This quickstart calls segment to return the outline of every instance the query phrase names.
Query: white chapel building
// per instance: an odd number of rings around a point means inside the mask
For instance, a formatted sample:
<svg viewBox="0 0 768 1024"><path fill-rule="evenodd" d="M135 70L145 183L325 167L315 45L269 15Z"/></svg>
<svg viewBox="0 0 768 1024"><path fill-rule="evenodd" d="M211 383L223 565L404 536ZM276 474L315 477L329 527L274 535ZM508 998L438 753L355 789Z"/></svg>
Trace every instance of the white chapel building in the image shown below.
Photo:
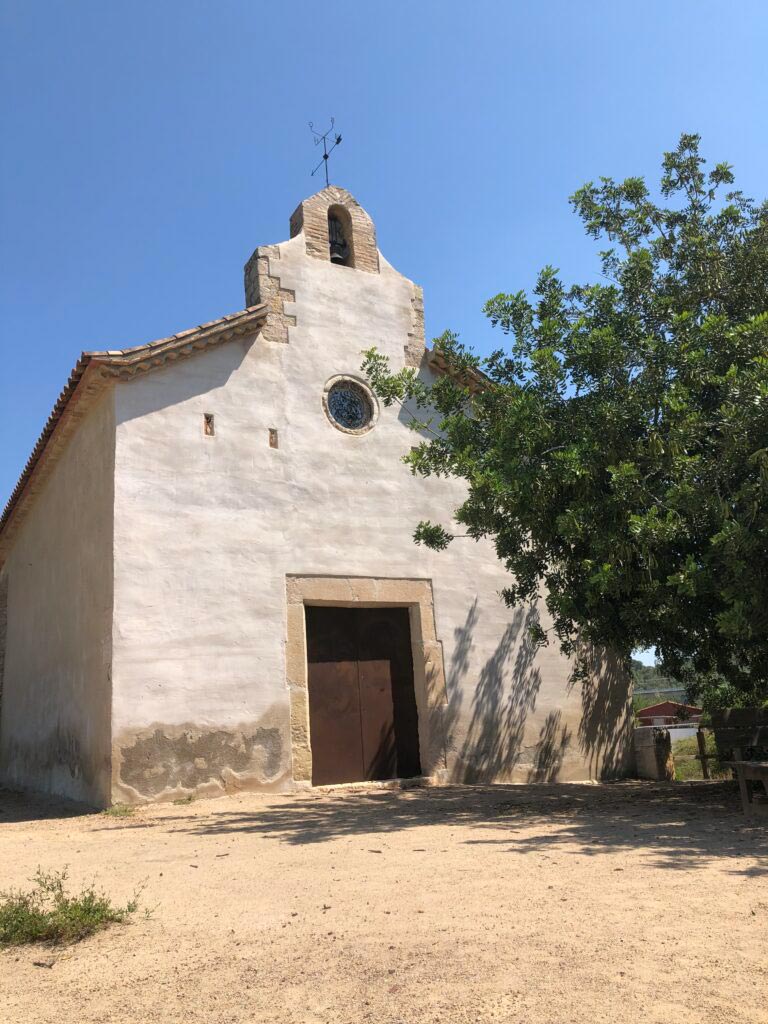
<svg viewBox="0 0 768 1024"><path fill-rule="evenodd" d="M378 251L374 223L349 192L332 185L301 203L290 220L290 241L257 249L245 268L245 310L136 348L83 353L69 378L0 520L0 785L58 794L100 806L256 789L274 791L368 780L424 778L443 783L598 779L626 772L630 738L628 679L605 659L596 659L593 679L572 685L570 664L554 646L535 650L528 638L529 609L508 609L498 594L509 582L491 544L462 539L440 554L414 544L411 533L420 519L447 521L465 492L462 481L414 477L400 460L415 440L400 409L381 407L360 372L362 350L376 346L396 369L408 364L429 379L444 371L425 345L421 289L394 269Z"/></svg>

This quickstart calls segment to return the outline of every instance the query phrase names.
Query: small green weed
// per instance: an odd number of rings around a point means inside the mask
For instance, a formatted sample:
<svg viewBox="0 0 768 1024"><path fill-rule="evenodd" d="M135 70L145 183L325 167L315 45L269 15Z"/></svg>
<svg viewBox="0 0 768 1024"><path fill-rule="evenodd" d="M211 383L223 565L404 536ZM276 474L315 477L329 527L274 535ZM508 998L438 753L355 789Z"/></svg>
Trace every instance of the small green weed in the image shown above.
<svg viewBox="0 0 768 1024"><path fill-rule="evenodd" d="M105 815L118 818L129 817L135 813L136 809L134 806L125 804L115 804L102 811Z"/></svg>
<svg viewBox="0 0 768 1024"><path fill-rule="evenodd" d="M66 891L67 870L48 873L39 869L33 879L34 887L29 890L11 890L0 892L0 947L42 942L54 944L79 941L113 923L124 922L138 909L139 891L123 906L115 906L105 893L97 891L93 884L84 888L78 893L71 894Z"/></svg>
<svg viewBox="0 0 768 1024"><path fill-rule="evenodd" d="M183 805L192 803L194 798L192 794L190 794L184 797L172 801L174 805Z"/></svg>

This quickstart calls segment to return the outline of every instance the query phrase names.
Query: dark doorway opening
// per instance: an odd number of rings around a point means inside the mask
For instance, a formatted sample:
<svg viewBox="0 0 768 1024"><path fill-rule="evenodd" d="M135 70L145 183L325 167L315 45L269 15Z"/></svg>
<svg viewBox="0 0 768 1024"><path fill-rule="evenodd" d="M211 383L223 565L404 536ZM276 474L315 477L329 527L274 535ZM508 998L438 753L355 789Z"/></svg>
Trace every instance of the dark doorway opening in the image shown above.
<svg viewBox="0 0 768 1024"><path fill-rule="evenodd" d="M408 608L366 608L306 607L310 731L312 754L312 781L314 785L414 777L421 773Z"/></svg>

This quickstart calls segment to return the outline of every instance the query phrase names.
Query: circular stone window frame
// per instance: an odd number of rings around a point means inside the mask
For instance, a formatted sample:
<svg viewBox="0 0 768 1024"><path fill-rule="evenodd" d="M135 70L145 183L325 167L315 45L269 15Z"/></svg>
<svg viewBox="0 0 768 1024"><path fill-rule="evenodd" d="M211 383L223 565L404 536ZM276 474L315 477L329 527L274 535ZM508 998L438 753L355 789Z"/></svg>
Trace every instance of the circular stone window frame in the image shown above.
<svg viewBox="0 0 768 1024"><path fill-rule="evenodd" d="M348 374L337 374L328 379L323 390L322 401L323 409L330 424L337 430L348 435L361 436L371 431L378 421L380 410L378 399L367 384L359 378ZM329 394L334 386L345 383L354 385L363 392L371 407L371 416L369 420L364 426L357 428L346 427L338 422L332 414L329 405Z"/></svg>

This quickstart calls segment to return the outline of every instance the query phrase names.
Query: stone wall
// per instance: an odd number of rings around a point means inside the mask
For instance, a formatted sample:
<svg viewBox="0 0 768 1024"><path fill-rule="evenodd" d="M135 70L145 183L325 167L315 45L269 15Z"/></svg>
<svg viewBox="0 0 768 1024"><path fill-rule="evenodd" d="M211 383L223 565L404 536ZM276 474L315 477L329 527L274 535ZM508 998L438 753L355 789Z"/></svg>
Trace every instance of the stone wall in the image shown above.
<svg viewBox="0 0 768 1024"><path fill-rule="evenodd" d="M262 335L266 341L285 343L289 342L289 328L296 326L296 315L290 311L295 300L293 290L282 287L280 277L280 252L278 246L264 246L255 250L244 269L246 304L248 308L264 303L268 306L269 314Z"/></svg>
<svg viewBox="0 0 768 1024"><path fill-rule="evenodd" d="M331 186L301 202L290 218L290 234L292 239L300 234L304 241L307 256L330 262L328 227L328 214L331 207L340 206L348 213L351 226L351 237L348 241L352 250L351 266L337 269L348 271L352 269L369 273L379 273L380 267L375 228L371 218L348 191L337 186Z"/></svg>
<svg viewBox="0 0 768 1024"><path fill-rule="evenodd" d="M633 729L633 743L636 774L638 778L656 781L673 781L675 777L674 761L671 749L671 739L669 730L663 728L651 726L641 726Z"/></svg>

